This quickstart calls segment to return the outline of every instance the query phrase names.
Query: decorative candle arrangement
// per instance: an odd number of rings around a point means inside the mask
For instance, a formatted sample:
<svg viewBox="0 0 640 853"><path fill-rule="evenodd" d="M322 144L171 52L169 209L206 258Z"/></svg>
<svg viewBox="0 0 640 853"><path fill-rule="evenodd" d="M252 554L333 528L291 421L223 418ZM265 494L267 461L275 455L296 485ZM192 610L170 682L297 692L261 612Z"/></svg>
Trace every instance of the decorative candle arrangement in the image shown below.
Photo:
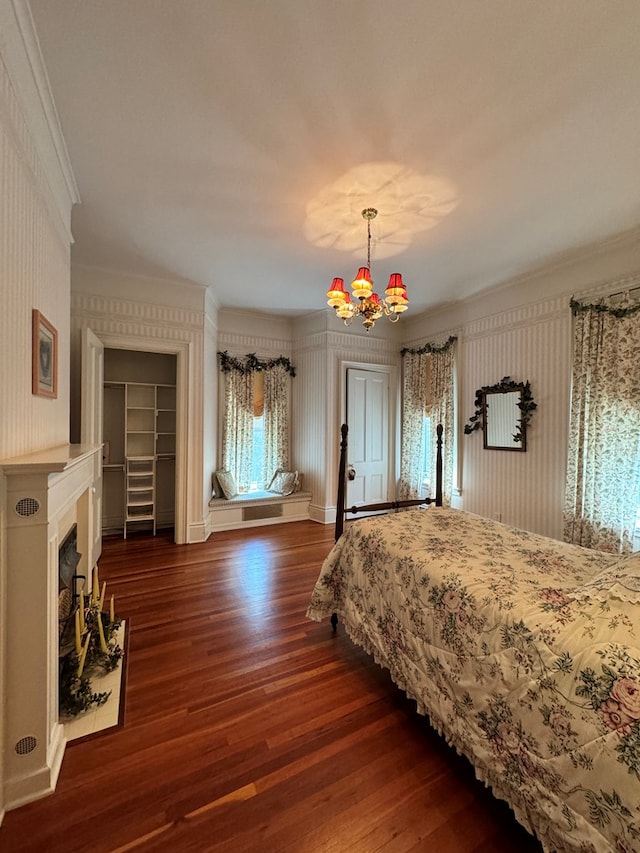
<svg viewBox="0 0 640 853"><path fill-rule="evenodd" d="M60 711L62 716L74 716L94 706L103 705L111 693L97 693L92 690L90 680L93 675L107 673L116 668L123 654L114 636L122 621L115 616L115 598L111 594L108 614L103 611L106 598L106 582L100 583L98 567L94 566L90 596L86 596L82 589L79 594L78 605L75 616L75 648L61 661L60 674Z"/></svg>

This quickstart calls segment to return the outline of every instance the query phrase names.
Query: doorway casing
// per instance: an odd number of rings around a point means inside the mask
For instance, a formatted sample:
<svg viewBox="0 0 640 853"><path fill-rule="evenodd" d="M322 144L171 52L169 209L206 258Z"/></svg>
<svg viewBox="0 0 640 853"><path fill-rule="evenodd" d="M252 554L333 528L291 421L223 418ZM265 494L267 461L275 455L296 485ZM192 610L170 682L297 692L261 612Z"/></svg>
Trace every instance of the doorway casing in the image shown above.
<svg viewBox="0 0 640 853"><path fill-rule="evenodd" d="M93 330L105 348L169 354L176 356L176 457L175 480L175 515L174 536L176 544L185 544L189 541L187 501L188 497L188 437L189 385L188 378L191 359L191 341L179 341L155 340L151 338L107 333Z"/></svg>

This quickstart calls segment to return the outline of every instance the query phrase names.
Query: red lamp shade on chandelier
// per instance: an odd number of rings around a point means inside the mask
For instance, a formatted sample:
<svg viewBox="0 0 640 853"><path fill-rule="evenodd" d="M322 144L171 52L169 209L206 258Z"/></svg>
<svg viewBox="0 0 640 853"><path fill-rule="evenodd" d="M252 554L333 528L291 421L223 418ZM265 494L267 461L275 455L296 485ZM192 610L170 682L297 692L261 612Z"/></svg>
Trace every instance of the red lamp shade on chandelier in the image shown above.
<svg viewBox="0 0 640 853"><path fill-rule="evenodd" d="M367 266L360 267L351 285L352 294L358 300L354 302L344 287L344 279L336 277L327 293L327 304L335 309L337 316L343 319L345 325L349 325L355 316L361 316L367 333L374 325L376 320L385 315L392 322L398 322L401 313L407 310L409 301L405 284L400 273L391 273L383 300L374 292L371 274L370 253L371 236L370 223L377 215L377 209L367 208L362 211L362 216L367 222Z"/></svg>

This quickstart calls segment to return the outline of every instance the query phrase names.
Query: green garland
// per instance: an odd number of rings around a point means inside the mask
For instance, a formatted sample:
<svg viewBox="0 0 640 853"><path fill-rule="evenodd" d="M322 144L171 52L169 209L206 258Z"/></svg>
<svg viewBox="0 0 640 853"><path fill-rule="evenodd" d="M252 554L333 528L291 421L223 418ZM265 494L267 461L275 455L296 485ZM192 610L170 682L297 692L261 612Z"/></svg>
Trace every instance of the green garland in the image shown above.
<svg viewBox="0 0 640 853"><path fill-rule="evenodd" d="M284 367L291 376L296 377L295 369L288 358L284 356L278 356L277 358L266 360L260 360L255 353L250 353L245 356L243 360L229 355L227 351L218 351L217 354L220 362L220 366L223 373L228 373L234 370L239 372L245 375L254 372L260 372L271 369L278 366Z"/></svg>
<svg viewBox="0 0 640 853"><path fill-rule="evenodd" d="M99 707L105 704L110 695L110 691L97 693L92 690L89 674L78 677L77 673L79 658L74 652L69 654L61 661L60 674L59 709L62 718L71 718L89 710L92 706Z"/></svg>
<svg viewBox="0 0 640 853"><path fill-rule="evenodd" d="M438 354L447 351L457 340L457 336L450 336L444 344L440 345L428 343L417 349L407 348L403 348L400 353L402 358L408 353L412 355L420 355L428 353L434 353Z"/></svg>
<svg viewBox="0 0 640 853"><path fill-rule="evenodd" d="M464 434L470 434L483 426L483 418L484 396L486 392L504 393L521 390L521 398L518 407L521 411L521 419L516 428L516 432L513 436L514 442L522 442L524 437L524 429L531 419L533 412L538 406L533 399L529 381L522 383L514 381L507 375L497 385L484 386L477 390L474 404L476 409L475 413L464 427Z"/></svg>
<svg viewBox="0 0 640 853"><path fill-rule="evenodd" d="M59 674L59 709L62 717L70 718L89 710L92 706L99 707L105 703L110 696L110 692L94 692L91 687L91 677L102 675L114 670L123 656L123 651L116 642L115 635L121 624L121 619L115 616L112 622L109 614L100 611L99 606L90 599L84 610L85 630L84 635L89 637L85 660L79 675L79 658L75 650L64 656L60 661ZM97 619L101 620L107 651L102 651Z"/></svg>
<svg viewBox="0 0 640 853"><path fill-rule="evenodd" d="M624 318L632 315L640 311L640 301L633 305L625 307L620 307L610 306L601 301L601 302L589 304L580 302L571 297L570 301L570 305L573 315L590 311L594 311L598 313L607 313L618 318Z"/></svg>

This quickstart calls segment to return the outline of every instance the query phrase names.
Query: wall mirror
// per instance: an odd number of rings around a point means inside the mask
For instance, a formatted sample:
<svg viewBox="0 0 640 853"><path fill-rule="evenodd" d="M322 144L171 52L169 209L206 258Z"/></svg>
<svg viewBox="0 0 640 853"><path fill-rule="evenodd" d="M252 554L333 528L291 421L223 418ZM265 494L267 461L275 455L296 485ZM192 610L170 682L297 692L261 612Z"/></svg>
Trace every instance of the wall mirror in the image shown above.
<svg viewBox="0 0 640 853"><path fill-rule="evenodd" d="M527 426L533 411L537 406L533 400L529 382L523 383L516 382L507 376L495 385L485 386L477 390L475 402L476 411L463 431L468 434L478 429L483 429L484 449L526 451L526 440Z"/></svg>

